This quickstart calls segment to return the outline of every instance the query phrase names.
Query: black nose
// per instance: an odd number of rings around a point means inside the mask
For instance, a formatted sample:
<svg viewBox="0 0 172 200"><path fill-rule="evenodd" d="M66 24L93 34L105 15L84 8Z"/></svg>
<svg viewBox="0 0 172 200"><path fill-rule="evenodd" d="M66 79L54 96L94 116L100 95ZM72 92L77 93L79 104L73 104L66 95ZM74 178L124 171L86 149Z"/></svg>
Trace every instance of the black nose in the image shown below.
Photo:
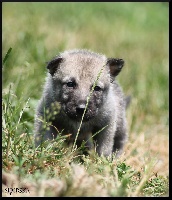
<svg viewBox="0 0 172 200"><path fill-rule="evenodd" d="M77 106L76 109L76 113L79 115L83 115L85 108L85 104L81 104Z"/></svg>

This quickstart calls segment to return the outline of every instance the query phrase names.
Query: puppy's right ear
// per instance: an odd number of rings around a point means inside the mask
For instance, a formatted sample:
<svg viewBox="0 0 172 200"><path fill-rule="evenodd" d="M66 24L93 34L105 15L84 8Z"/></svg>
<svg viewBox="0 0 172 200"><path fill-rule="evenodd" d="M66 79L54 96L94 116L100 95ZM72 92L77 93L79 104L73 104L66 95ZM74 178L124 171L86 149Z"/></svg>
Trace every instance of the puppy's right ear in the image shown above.
<svg viewBox="0 0 172 200"><path fill-rule="evenodd" d="M49 62L48 61L47 69L48 69L50 74L53 76L59 66L60 62L61 63L63 59L62 57L57 57L55 58Z"/></svg>

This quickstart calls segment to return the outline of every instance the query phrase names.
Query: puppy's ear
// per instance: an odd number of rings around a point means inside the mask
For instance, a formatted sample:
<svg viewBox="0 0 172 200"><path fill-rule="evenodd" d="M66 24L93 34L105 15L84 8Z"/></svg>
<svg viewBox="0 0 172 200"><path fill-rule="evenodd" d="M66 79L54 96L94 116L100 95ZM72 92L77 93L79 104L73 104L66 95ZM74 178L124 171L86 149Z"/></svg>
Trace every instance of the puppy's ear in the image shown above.
<svg viewBox="0 0 172 200"><path fill-rule="evenodd" d="M62 57L57 57L55 58L49 62L48 61L47 68L48 69L50 74L53 76L59 66L60 62L61 63L63 59Z"/></svg>
<svg viewBox="0 0 172 200"><path fill-rule="evenodd" d="M119 74L122 69L124 65L124 60L123 59L115 58L108 58L107 60L107 64L109 67L111 76L114 77L115 77Z"/></svg>

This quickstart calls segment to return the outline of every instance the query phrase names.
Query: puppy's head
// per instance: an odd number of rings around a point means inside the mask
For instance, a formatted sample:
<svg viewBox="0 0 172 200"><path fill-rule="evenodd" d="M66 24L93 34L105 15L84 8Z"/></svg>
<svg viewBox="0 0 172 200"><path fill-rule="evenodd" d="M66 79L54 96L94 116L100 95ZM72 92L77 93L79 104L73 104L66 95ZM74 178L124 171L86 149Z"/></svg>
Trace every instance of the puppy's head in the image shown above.
<svg viewBox="0 0 172 200"><path fill-rule="evenodd" d="M85 50L74 50L72 51L67 51L63 53L56 57L48 63L47 67L52 77L54 94L54 97L60 101L63 110L66 115L73 120L80 121L84 112L85 112L84 116L83 121L88 121L96 116L101 108L106 102L106 98L113 79L119 74L125 62L121 59L116 59L112 58L108 59L103 55L102 55Z"/></svg>

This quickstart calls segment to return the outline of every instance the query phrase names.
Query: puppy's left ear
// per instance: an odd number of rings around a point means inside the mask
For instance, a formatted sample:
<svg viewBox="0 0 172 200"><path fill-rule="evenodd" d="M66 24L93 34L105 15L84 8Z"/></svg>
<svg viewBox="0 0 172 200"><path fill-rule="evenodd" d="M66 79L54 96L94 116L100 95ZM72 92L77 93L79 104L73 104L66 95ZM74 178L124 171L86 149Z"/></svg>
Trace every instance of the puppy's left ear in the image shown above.
<svg viewBox="0 0 172 200"><path fill-rule="evenodd" d="M119 74L122 69L124 65L124 60L123 59L115 58L108 58L107 60L107 64L109 67L111 76L114 77L115 77Z"/></svg>

